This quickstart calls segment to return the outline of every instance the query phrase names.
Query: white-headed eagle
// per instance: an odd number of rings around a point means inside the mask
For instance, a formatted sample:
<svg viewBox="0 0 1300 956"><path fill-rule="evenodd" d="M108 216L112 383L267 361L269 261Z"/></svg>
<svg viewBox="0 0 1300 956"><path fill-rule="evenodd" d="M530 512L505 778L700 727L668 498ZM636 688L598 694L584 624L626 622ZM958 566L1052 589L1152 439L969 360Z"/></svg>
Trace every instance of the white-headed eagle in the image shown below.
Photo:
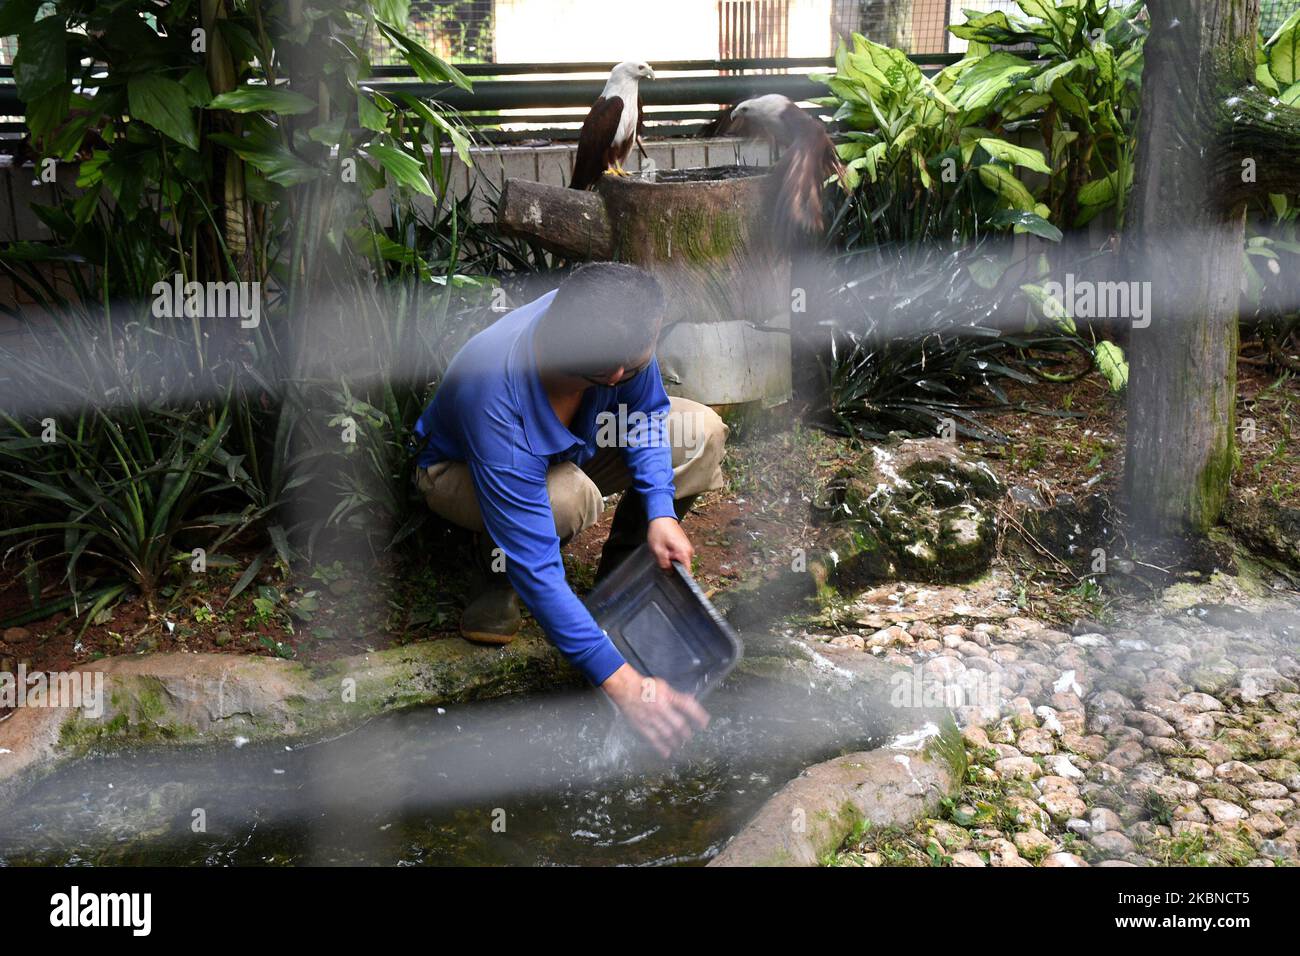
<svg viewBox="0 0 1300 956"><path fill-rule="evenodd" d="M768 94L740 102L732 111L729 130L751 136L764 133L771 137L783 152L772 171L775 187L772 197L773 226L777 234L792 242L801 238L820 237L826 226L822 196L823 185L833 175L843 182L846 172L824 124L798 107L785 95Z"/></svg>
<svg viewBox="0 0 1300 956"><path fill-rule="evenodd" d="M640 79L654 79L655 75L650 66L644 62L624 61L614 67L599 98L594 103L585 119L581 129L570 188L588 189L594 186L606 171L626 176L622 163L626 160L642 130L643 118L639 89Z"/></svg>

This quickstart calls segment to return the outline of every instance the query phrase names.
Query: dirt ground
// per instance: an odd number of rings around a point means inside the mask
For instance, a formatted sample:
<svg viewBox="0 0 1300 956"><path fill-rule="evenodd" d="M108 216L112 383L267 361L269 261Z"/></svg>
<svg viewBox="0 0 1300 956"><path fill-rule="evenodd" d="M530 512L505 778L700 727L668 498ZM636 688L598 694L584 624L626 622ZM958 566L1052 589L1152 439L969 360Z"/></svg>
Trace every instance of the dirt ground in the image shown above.
<svg viewBox="0 0 1300 956"><path fill-rule="evenodd" d="M227 602L240 568L208 570L201 588L177 587L150 613L139 598L130 597L88 623L65 612L0 633L0 671L24 662L29 669L62 669L109 655L155 651L265 654L319 661L418 640L457 639L457 622L466 581L464 553L451 545L425 562L374 561L333 562L290 573L268 566L250 588ZM788 562L792 549L816 543L808 507L817 484L855 456L851 442L792 421L790 413L779 410L734 428L724 468L729 487L702 496L683 524L698 550L694 573L707 593L723 589L754 570ZM1123 471L1124 403L1095 375L1070 384L1046 384L1010 392L1011 400L1033 410L1009 409L988 417L1010 439L1006 444L964 442L965 451L988 461L1010 488L1031 489L1049 505L1063 496L1116 495ZM1241 366L1238 409L1241 462L1233 486L1257 488L1281 502L1300 502L1300 458L1294 450L1300 412L1300 380L1267 374L1256 365ZM1054 574L1021 568L1027 590L1037 589L1040 614L1058 619L1098 612L1099 596ZM570 580L580 594L588 591L613 512L612 499L599 523L570 542L564 553ZM0 592L0 621L28 608L26 585L14 577Z"/></svg>

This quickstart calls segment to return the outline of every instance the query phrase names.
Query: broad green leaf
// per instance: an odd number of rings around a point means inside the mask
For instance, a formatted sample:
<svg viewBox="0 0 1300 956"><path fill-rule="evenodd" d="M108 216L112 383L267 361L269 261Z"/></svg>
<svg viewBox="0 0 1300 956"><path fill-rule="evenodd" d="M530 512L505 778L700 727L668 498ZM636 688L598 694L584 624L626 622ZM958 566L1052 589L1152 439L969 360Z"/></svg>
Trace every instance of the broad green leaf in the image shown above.
<svg viewBox="0 0 1300 956"><path fill-rule="evenodd" d="M973 39L996 43L1014 42L1017 35L1004 12L999 10L971 17L968 10L968 19L963 23L950 26L949 31L956 36L969 40Z"/></svg>
<svg viewBox="0 0 1300 956"><path fill-rule="evenodd" d="M403 151L390 145L374 143L365 148L399 183L430 197L434 196L434 192L423 171L421 165L415 158Z"/></svg>
<svg viewBox="0 0 1300 956"><path fill-rule="evenodd" d="M1296 82L1283 92L1279 98L1282 103L1289 106L1295 106L1300 105L1300 82Z"/></svg>
<svg viewBox="0 0 1300 956"><path fill-rule="evenodd" d="M1101 178L1090 181L1081 186L1076 197L1081 206L1104 206L1114 202L1118 197L1117 186L1126 191L1131 183L1131 170L1125 169L1126 174L1122 178L1118 171Z"/></svg>
<svg viewBox="0 0 1300 956"><path fill-rule="evenodd" d="M1112 342L1103 340L1097 343L1094 349L1094 361L1098 370L1105 377L1113 392L1121 391L1127 386L1129 371L1129 367L1122 348Z"/></svg>
<svg viewBox="0 0 1300 956"><path fill-rule="evenodd" d="M1300 10L1296 10L1283 24L1268 42L1269 71L1279 87L1288 87L1300 80Z"/></svg>
<svg viewBox="0 0 1300 956"><path fill-rule="evenodd" d="M0 36L11 36L21 34L26 27L33 23L39 10L44 4L46 0L4 0L0 5Z"/></svg>
<svg viewBox="0 0 1300 956"><path fill-rule="evenodd" d="M1024 92L1012 98L1001 108L1001 115L1004 122L1011 122L1041 111L1052 102L1051 96L1045 93L1037 94L1029 92Z"/></svg>
<svg viewBox="0 0 1300 956"><path fill-rule="evenodd" d="M1074 58L1050 67L1033 77L1030 88L1036 93L1042 94L1050 90L1053 82L1057 79L1068 75L1086 64L1085 58Z"/></svg>
<svg viewBox="0 0 1300 956"><path fill-rule="evenodd" d="M1065 19L1063 13L1058 9L1054 0L1016 0L1017 4L1027 16L1041 20L1052 25L1059 34L1065 28Z"/></svg>
<svg viewBox="0 0 1300 956"><path fill-rule="evenodd" d="M427 50L417 41L380 19L375 20L380 32L398 48L407 62L422 80L429 83L450 83L467 91L471 90L471 83L464 74Z"/></svg>
<svg viewBox="0 0 1300 956"><path fill-rule="evenodd" d="M1012 89L1011 81L1036 69L1035 65L1013 54L999 51L982 58L962 73L948 92L949 99L961 110L970 112L987 106Z"/></svg>
<svg viewBox="0 0 1300 956"><path fill-rule="evenodd" d="M56 13L28 25L19 33L17 51L13 63L14 84L21 99L29 101L55 89L67 81L67 48L64 18Z"/></svg>
<svg viewBox="0 0 1300 956"><path fill-rule="evenodd" d="M968 164L975 147L980 147L993 158L1004 161L1010 165L1017 165L1043 173L1050 173L1051 170L1041 152L1032 148L1018 146L997 138L984 136L976 138L963 146L963 158Z"/></svg>
<svg viewBox="0 0 1300 956"><path fill-rule="evenodd" d="M417 98L409 94L399 93L398 96L406 105L426 122L442 132L450 139L458 157L467 166L473 165L469 150L470 140L463 130L457 127L439 112Z"/></svg>
<svg viewBox="0 0 1300 956"><path fill-rule="evenodd" d="M358 91L357 98L359 123L364 128L379 132L387 131L388 119L385 111L373 101L366 91Z"/></svg>
<svg viewBox="0 0 1300 956"><path fill-rule="evenodd" d="M265 111L285 115L296 115L306 113L316 108L316 102L301 94L282 88L254 85L244 85L215 97L208 104L207 109L244 113Z"/></svg>
<svg viewBox="0 0 1300 956"><path fill-rule="evenodd" d="M318 178L322 171L317 167L303 161L282 146L275 144L261 144L229 134L213 134L210 138L212 142L230 149L265 175L267 180L282 186L292 186Z"/></svg>
<svg viewBox="0 0 1300 956"><path fill-rule="evenodd" d="M1270 47L1280 40L1283 35L1289 32L1300 24L1300 9L1297 9L1281 23L1274 33L1264 44L1266 48Z"/></svg>
<svg viewBox="0 0 1300 956"><path fill-rule="evenodd" d="M211 101L213 95L205 71L202 67L194 67L180 80L182 87L186 90L191 105L200 107L205 106Z"/></svg>
<svg viewBox="0 0 1300 956"><path fill-rule="evenodd" d="M1026 187L1015 177L1013 173L1004 167L990 163L978 167L978 172L981 182L1003 201L1015 209L1032 212L1036 204L1035 200Z"/></svg>
<svg viewBox="0 0 1300 956"><path fill-rule="evenodd" d="M997 227L1012 225L1015 232L1026 232L1059 243L1063 237L1062 231L1049 222L1037 211L1002 210L990 219L990 225Z"/></svg>
<svg viewBox="0 0 1300 956"><path fill-rule="evenodd" d="M1038 305L1044 316L1055 323L1069 334L1073 335L1077 334L1077 327L1061 301L1053 295L1049 294L1045 286L1034 284L1027 284L1019 286L1029 299Z"/></svg>
<svg viewBox="0 0 1300 956"><path fill-rule="evenodd" d="M133 75L127 83L129 109L131 116L151 126L176 141L192 149L198 149L198 134L189 94L180 83L154 73Z"/></svg>
<svg viewBox="0 0 1300 956"><path fill-rule="evenodd" d="M1269 70L1267 63L1261 63L1256 66L1256 82L1262 87L1266 89L1275 95L1280 91L1277 83L1273 78Z"/></svg>
<svg viewBox="0 0 1300 956"><path fill-rule="evenodd" d="M404 26L407 22L409 15L410 0L374 0L374 12L376 17L391 24L398 26Z"/></svg>

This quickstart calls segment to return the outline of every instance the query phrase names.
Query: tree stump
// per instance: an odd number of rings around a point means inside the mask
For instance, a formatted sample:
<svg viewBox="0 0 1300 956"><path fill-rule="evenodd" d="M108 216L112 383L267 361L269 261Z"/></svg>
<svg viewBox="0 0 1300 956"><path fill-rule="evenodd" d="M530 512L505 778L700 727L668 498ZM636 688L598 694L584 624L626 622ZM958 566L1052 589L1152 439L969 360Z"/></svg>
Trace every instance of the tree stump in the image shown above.
<svg viewBox="0 0 1300 956"><path fill-rule="evenodd" d="M505 183L498 221L503 231L531 238L549 250L570 259L623 261L639 265L656 274L663 286L669 305L656 355L669 393L717 407L758 403L768 407L788 400L791 394L789 257L770 244L761 218L767 178L763 169L736 166L666 171L622 177L605 175L594 191L585 192L518 179Z"/></svg>

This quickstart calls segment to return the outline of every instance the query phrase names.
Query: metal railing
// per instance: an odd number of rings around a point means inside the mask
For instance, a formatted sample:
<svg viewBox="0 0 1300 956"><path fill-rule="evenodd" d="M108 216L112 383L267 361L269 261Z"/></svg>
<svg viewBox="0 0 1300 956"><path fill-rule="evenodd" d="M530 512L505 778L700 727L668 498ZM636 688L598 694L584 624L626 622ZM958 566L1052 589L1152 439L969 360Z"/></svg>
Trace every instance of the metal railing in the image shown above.
<svg viewBox="0 0 1300 956"><path fill-rule="evenodd" d="M600 95L610 62L468 64L458 67L474 80L472 92L450 85L419 82L409 67L379 66L363 85L383 93L406 92L457 110L489 140L548 139L574 139L586 109ZM834 63L831 57L756 57L724 60L679 60L654 63L659 79L641 84L648 134L660 136L693 136L707 130L722 108L758 94L779 93L799 102L827 95L827 88L805 72L777 72L773 70L831 72ZM12 67L0 67L0 116L22 117L25 109L11 83ZM960 54L917 54L910 58L928 72L960 59ZM526 127L511 129L491 128L503 126Z"/></svg>

